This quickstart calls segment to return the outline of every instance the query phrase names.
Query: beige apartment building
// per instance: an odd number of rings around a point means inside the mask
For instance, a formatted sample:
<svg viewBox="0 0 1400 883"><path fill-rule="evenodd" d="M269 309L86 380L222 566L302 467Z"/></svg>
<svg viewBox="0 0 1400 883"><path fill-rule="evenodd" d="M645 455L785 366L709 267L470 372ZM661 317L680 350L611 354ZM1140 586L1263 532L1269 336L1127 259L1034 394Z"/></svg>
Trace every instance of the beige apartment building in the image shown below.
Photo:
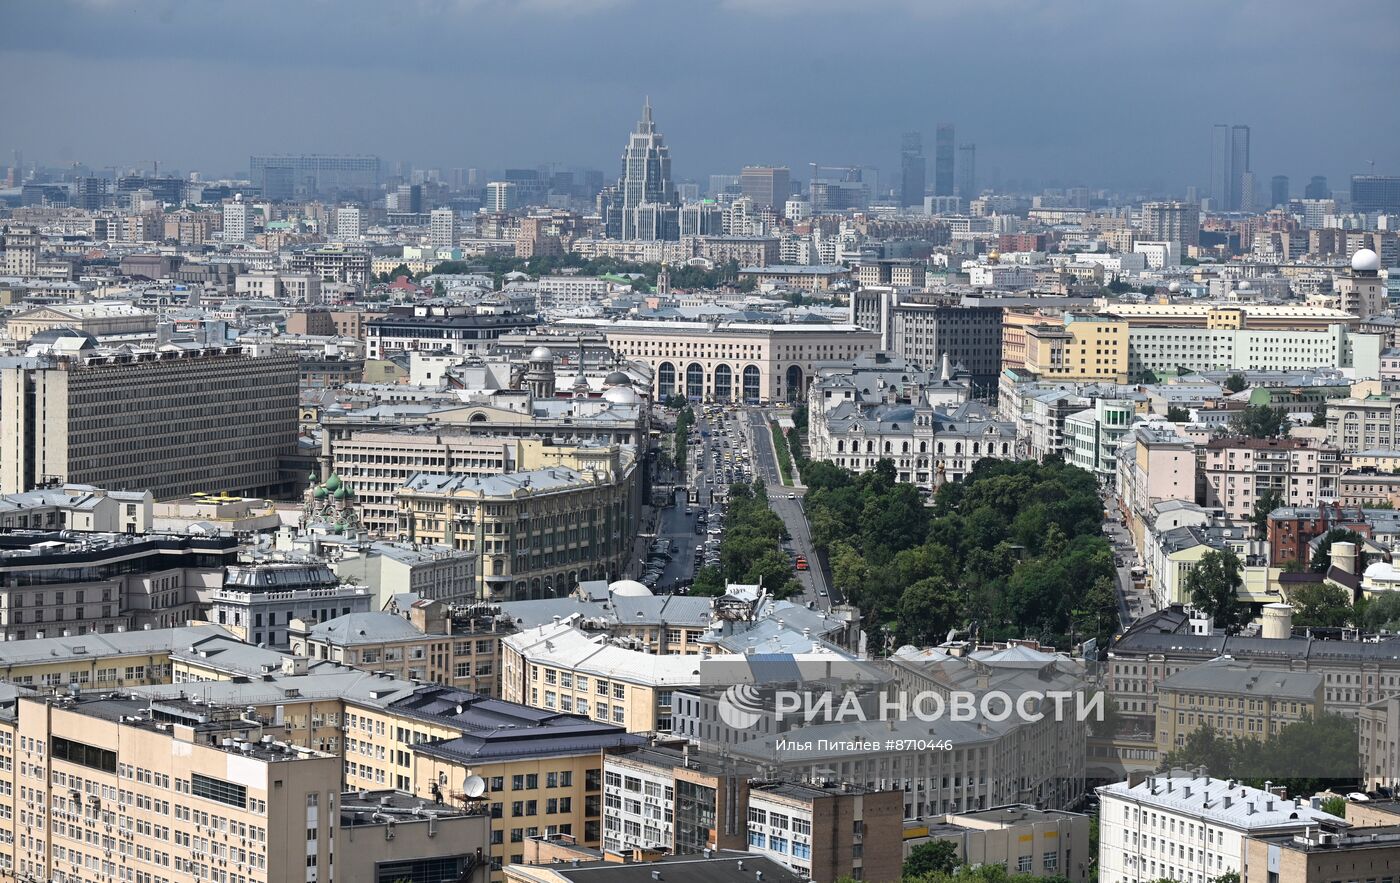
<svg viewBox="0 0 1400 883"><path fill-rule="evenodd" d="M768 325L737 323L728 324L669 321L620 320L598 326L613 349L626 358L646 363L653 370L655 400L677 395L696 400L771 402L803 399L820 364L853 362L858 356L879 350L880 335L855 325Z"/></svg>
<svg viewBox="0 0 1400 883"><path fill-rule="evenodd" d="M1089 845L1090 817L1078 813L1014 804L982 810L947 814L943 818L905 831L904 849L906 854L918 843L934 839L950 841L956 845L959 859L966 864L1000 866L1010 874L1027 874L1037 877L1063 876L1076 883L1086 882L1092 857ZM926 826L926 838L918 835Z"/></svg>
<svg viewBox="0 0 1400 883"><path fill-rule="evenodd" d="M561 596L582 581L601 578L616 579L626 569L639 526L641 510L640 485L632 479L638 467L633 451L613 449L611 457L594 459L586 470L558 467L484 476L416 474L397 492L399 511L397 532L406 540L444 545L482 555L476 578L477 598L494 601Z"/></svg>
<svg viewBox="0 0 1400 883"><path fill-rule="evenodd" d="M1302 832L1256 834L1244 840L1244 863L1240 876L1241 883L1335 883L1339 881L1376 881L1395 880L1400 869L1400 825L1348 827L1341 824L1311 826ZM1347 805L1347 822L1351 824L1354 804Z"/></svg>
<svg viewBox="0 0 1400 883"><path fill-rule="evenodd" d="M1025 337L1024 368L1045 380L1095 381L1124 383L1128 381L1128 324L1113 316L1089 314L1067 314L1063 325L1034 324L1019 326Z"/></svg>
<svg viewBox="0 0 1400 883"><path fill-rule="evenodd" d="M247 356L237 347L196 350L101 354L90 350L74 358L12 359L0 361L0 402L5 402L5 420L0 421L0 493L17 493L50 481L90 484L112 490L149 490L156 500L211 490L257 495L280 485L279 459L296 451L298 402L296 357L289 356Z"/></svg>
<svg viewBox="0 0 1400 883"><path fill-rule="evenodd" d="M1316 672L1292 671L1255 667L1224 657L1174 673L1158 682L1156 744L1160 757L1184 745L1187 738L1200 727L1209 726L1224 737L1261 740L1275 735L1284 727L1321 713L1324 709L1324 677Z"/></svg>

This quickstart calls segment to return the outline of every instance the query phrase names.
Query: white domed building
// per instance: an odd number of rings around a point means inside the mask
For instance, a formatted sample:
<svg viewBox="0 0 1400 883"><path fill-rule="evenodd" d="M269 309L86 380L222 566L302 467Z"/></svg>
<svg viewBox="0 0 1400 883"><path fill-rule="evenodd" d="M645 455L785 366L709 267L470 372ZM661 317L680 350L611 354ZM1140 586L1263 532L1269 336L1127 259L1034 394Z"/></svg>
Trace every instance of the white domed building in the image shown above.
<svg viewBox="0 0 1400 883"><path fill-rule="evenodd" d="M1339 308L1366 320L1385 312L1389 306L1384 284L1380 277L1381 259L1376 252L1368 248L1360 248L1353 254L1350 263L1350 273L1335 277L1334 290L1337 295Z"/></svg>

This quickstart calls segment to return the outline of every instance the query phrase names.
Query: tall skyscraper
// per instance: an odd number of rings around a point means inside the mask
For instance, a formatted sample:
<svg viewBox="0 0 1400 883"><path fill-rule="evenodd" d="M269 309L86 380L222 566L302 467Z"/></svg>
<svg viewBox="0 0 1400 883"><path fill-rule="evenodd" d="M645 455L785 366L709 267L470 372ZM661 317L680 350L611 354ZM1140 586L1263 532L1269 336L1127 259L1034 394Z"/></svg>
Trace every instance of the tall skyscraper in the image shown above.
<svg viewBox="0 0 1400 883"><path fill-rule="evenodd" d="M1287 206L1290 198L1290 186L1289 177L1282 175L1274 175L1271 180L1271 194L1270 199L1271 207Z"/></svg>
<svg viewBox="0 0 1400 883"><path fill-rule="evenodd" d="M1212 131L1212 156L1211 195L1219 211L1237 211L1242 209L1245 201L1244 186L1244 174L1250 171L1250 127L1243 125L1216 124Z"/></svg>
<svg viewBox="0 0 1400 883"><path fill-rule="evenodd" d="M958 163L957 170L958 192L963 199L966 207L966 202L976 198L979 194L976 181L976 145L970 143L961 145L958 150Z"/></svg>
<svg viewBox="0 0 1400 883"><path fill-rule="evenodd" d="M1305 186L1304 199L1328 199L1332 196L1325 176L1313 176L1308 185Z"/></svg>
<svg viewBox="0 0 1400 883"><path fill-rule="evenodd" d="M955 184L954 176L955 162L954 154L955 148L955 134L953 125L945 123L937 126L936 132L935 157L934 196L954 196Z"/></svg>
<svg viewBox="0 0 1400 883"><path fill-rule="evenodd" d="M901 149L901 181L900 204L905 207L922 206L926 187L926 161L923 153L921 132L908 132L903 135Z"/></svg>
<svg viewBox="0 0 1400 883"><path fill-rule="evenodd" d="M743 169L739 177L739 184L743 195L750 198L756 208L774 208L781 214L790 193L790 173L788 167L747 166Z"/></svg>
<svg viewBox="0 0 1400 883"><path fill-rule="evenodd" d="M508 181L494 181L487 184L485 190L484 208L489 212L500 214L507 213L518 206L517 183Z"/></svg>
<svg viewBox="0 0 1400 883"><path fill-rule="evenodd" d="M622 213L622 239L633 239L636 231L635 209L644 204L676 205L676 197L671 175L669 148L665 146L662 135L656 131L648 98L644 105L642 118L629 138L623 157L623 174L619 182Z"/></svg>

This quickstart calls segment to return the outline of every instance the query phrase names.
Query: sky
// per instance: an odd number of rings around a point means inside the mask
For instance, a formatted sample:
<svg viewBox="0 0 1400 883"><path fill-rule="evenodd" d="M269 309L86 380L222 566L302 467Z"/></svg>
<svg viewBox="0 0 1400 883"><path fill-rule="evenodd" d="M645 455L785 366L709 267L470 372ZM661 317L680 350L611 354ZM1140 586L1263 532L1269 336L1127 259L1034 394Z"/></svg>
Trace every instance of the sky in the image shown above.
<svg viewBox="0 0 1400 883"><path fill-rule="evenodd" d="M592 167L616 175L623 147L647 94L671 150L675 178L700 180L750 164L786 164L803 180L809 163L876 166L892 184L902 132L922 131L929 156L937 123L954 123L958 142L977 144L979 182L1032 179L1038 186L1084 186L1167 191L1208 182L1212 123L1252 126L1252 168L1264 185L1273 174L1290 175L1295 196L1315 173L1340 190L1351 173L1400 173L1400 116L1393 107L1400 76L1400 0L588 0L0 0L0 166L20 149L28 161L199 170L207 177L246 173L250 152L370 153L425 168Z"/></svg>

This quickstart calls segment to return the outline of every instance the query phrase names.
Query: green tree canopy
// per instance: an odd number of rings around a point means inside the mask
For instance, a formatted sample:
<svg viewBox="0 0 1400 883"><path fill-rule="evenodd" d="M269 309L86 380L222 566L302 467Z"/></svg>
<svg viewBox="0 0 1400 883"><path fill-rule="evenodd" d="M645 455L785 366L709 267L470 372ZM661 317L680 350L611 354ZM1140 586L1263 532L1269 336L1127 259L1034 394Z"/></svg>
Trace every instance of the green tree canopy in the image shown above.
<svg viewBox="0 0 1400 883"><path fill-rule="evenodd" d="M1240 560L1232 551L1208 551L1187 574L1183 586L1193 606L1211 616L1215 627L1222 628L1229 634L1237 633L1247 617L1247 610L1238 602L1237 589L1242 585Z"/></svg>
<svg viewBox="0 0 1400 883"><path fill-rule="evenodd" d="M1326 627L1339 627L1351 624L1353 613L1351 592L1333 583L1304 584L1290 593L1288 601L1294 608L1293 624L1303 626Z"/></svg>
<svg viewBox="0 0 1400 883"><path fill-rule="evenodd" d="M1250 405L1230 419L1230 430L1234 433L1254 438L1273 438L1281 436L1289 423L1287 409L1270 407L1266 405Z"/></svg>
<svg viewBox="0 0 1400 883"><path fill-rule="evenodd" d="M903 862L902 874L904 878L913 878L935 873L950 874L960 863L957 845L951 840L937 839L915 845Z"/></svg>

